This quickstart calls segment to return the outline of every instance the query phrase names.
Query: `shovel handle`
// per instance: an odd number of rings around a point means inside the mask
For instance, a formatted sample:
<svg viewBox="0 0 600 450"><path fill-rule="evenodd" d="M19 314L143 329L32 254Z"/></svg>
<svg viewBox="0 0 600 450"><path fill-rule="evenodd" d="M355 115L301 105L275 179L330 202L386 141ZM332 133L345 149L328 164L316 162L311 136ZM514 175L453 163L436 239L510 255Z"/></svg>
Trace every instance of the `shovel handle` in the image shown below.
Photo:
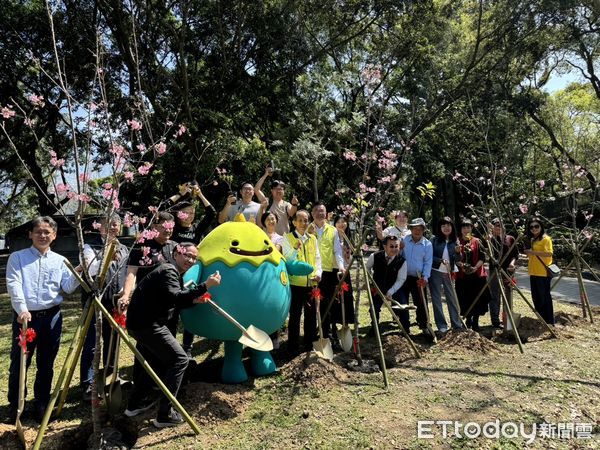
<svg viewBox="0 0 600 450"><path fill-rule="evenodd" d="M207 303L208 303L220 314L239 329L245 336L250 338L252 339L247 332L246 328L242 325L232 316L219 306L212 300L211 299L207 299Z"/></svg>

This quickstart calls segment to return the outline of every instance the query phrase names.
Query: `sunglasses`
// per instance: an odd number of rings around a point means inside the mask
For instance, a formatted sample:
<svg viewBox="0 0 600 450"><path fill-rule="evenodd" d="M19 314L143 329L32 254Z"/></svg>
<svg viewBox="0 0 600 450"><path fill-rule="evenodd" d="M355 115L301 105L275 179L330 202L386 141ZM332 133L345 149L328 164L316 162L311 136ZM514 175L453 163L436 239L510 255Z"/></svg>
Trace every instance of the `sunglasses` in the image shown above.
<svg viewBox="0 0 600 450"><path fill-rule="evenodd" d="M540 227L540 225L538 224L534 225L532 225L531 224L530 229L539 229Z"/></svg>

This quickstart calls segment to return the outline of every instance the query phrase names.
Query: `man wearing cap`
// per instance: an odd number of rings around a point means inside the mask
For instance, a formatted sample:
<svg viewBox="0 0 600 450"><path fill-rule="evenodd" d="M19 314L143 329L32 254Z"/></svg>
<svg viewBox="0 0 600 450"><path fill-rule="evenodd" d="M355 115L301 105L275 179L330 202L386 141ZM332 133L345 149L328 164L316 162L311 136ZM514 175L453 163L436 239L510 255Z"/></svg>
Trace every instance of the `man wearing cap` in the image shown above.
<svg viewBox="0 0 600 450"><path fill-rule="evenodd" d="M490 240L491 246L490 270L488 275L490 279L489 289L491 294L490 307L490 316L493 327L499 329L503 328L500 318L500 305L502 301L502 295L500 289L502 288L509 304L512 304L512 290L511 281L506 279L498 270L498 274L502 282L496 277L496 271L492 270L496 265L499 269L503 269L511 277L515 270L515 265L518 258L518 248L514 245L515 237L506 234L502 222L498 217L491 221L492 227L492 235Z"/></svg>
<svg viewBox="0 0 600 450"><path fill-rule="evenodd" d="M433 256L433 248L431 242L423 236L426 229L425 221L421 218L416 218L408 224L411 234L403 238L404 246L402 254L406 261L407 267L407 279L402 288L407 301L411 295L413 303L417 308L416 316L419 328L423 330L427 328L426 294L425 287L430 276L432 268ZM409 319L407 310L400 313L403 324L408 332ZM420 288L422 288L423 298L421 298Z"/></svg>
<svg viewBox="0 0 600 450"><path fill-rule="evenodd" d="M407 275L407 265L403 256L399 254L399 247L400 239L394 235L389 235L383 238L384 249L370 255L366 264L367 270L371 270L376 284L389 300L395 300L401 304L405 304L405 299L404 294L401 288L405 282ZM368 336L375 336L375 323L379 323L380 312L383 300L378 293L373 296L373 303L376 317L372 317L372 326ZM409 332L408 323L403 322L406 331Z"/></svg>
<svg viewBox="0 0 600 450"><path fill-rule="evenodd" d="M397 211L394 214L395 226L390 226L382 230L381 224L380 222L376 222L375 226L377 237L381 242L387 235L393 235L397 237L401 240L410 234L410 230L407 226L408 220L408 213L403 210ZM402 242L400 245L402 246Z"/></svg>
<svg viewBox="0 0 600 450"><path fill-rule="evenodd" d="M251 183L246 182L242 184L240 189L241 199L237 200L234 194L229 195L225 205L219 213L218 220L219 224L229 221L233 221L234 217L238 214L243 214L247 222L254 222L258 214L260 208L260 204L253 201L252 199L255 193L254 188Z"/></svg>
<svg viewBox="0 0 600 450"><path fill-rule="evenodd" d="M295 214L297 210L299 202L295 196L292 197L291 203L284 200L285 190L286 184L280 180L272 180L271 185L272 202L268 211L274 214L277 218L277 222L275 226L276 233L282 236L290 232L290 220ZM261 189L267 177L273 176L273 169L271 166L267 166L263 175L258 181L255 186L255 192L260 203L263 203L267 199Z"/></svg>

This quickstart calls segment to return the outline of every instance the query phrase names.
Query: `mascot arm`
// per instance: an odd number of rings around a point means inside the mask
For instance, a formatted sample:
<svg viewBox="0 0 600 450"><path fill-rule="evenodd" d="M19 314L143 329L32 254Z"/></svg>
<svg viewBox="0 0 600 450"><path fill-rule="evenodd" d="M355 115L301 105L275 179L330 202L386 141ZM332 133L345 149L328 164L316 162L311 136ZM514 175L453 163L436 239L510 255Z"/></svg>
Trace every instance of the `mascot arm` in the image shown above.
<svg viewBox="0 0 600 450"><path fill-rule="evenodd" d="M305 262L297 260L291 260L293 261L286 260L286 267L289 274L295 276L306 276L310 275L313 271L313 266Z"/></svg>

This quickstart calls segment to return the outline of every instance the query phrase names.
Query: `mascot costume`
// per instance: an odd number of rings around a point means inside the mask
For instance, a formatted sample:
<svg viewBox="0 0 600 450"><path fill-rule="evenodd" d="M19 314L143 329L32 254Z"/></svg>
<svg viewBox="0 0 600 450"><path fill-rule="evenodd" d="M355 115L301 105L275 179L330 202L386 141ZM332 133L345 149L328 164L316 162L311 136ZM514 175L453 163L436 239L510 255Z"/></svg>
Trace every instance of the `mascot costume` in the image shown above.
<svg viewBox="0 0 600 450"><path fill-rule="evenodd" d="M218 270L223 278L221 284L210 289L212 301L232 316L244 327L254 326L270 334L279 329L285 321L290 308L291 294L288 275L309 275L313 269L310 265L300 261L287 261L270 240L266 233L254 223L248 222L239 213L234 220L220 225L208 234L198 246L198 262L184 274L184 284L201 283ZM243 333L208 304L199 304L181 311L181 317L185 329L197 335L212 339L224 341L225 356L221 377L225 383L240 383L248 379L242 360L242 344L238 341ZM263 376L275 372L277 368L269 352L252 349L251 368L254 375Z"/></svg>

